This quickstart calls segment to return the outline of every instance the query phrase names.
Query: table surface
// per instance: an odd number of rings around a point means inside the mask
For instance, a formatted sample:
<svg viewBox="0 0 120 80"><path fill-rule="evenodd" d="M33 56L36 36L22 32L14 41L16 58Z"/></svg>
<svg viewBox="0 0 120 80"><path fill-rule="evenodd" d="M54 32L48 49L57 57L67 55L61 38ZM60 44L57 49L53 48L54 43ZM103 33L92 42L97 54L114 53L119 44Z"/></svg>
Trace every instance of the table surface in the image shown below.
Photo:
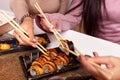
<svg viewBox="0 0 120 80"><path fill-rule="evenodd" d="M91 54L95 51L99 53L99 55L103 56L105 55L109 55L116 56L120 57L120 45L116 44L117 43L113 43L109 41L108 41L98 38L87 35L82 33L71 30L68 30L68 31L61 33L64 38L70 40L74 43L74 45L81 53L90 55L91 56L93 55ZM50 35L50 37L51 41L52 41L48 47L49 48L55 47L60 45L59 44L54 35Z"/></svg>

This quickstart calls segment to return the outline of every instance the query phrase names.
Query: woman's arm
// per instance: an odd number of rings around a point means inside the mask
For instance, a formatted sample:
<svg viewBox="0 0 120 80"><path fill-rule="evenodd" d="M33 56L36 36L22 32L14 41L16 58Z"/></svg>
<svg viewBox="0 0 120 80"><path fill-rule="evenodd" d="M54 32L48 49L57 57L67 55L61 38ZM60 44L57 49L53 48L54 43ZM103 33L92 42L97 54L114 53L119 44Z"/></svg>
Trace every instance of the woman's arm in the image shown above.
<svg viewBox="0 0 120 80"><path fill-rule="evenodd" d="M18 20L22 20L21 19L24 15L29 14L29 9L27 4L25 0L10 0L10 7L12 11L13 11L15 15Z"/></svg>

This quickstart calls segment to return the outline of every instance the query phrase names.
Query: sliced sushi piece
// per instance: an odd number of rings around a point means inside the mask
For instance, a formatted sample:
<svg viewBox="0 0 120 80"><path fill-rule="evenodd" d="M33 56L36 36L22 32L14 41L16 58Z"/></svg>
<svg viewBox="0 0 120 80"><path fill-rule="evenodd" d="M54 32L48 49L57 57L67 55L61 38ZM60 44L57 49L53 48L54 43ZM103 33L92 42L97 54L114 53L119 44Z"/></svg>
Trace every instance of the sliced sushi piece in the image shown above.
<svg viewBox="0 0 120 80"><path fill-rule="evenodd" d="M62 53L58 54L57 58L58 57L64 62L64 66L67 66L69 63L69 59L65 54Z"/></svg>
<svg viewBox="0 0 120 80"><path fill-rule="evenodd" d="M42 68L38 65L33 65L35 66L31 66L29 70L32 77L33 76L40 75L44 74L44 72Z"/></svg>
<svg viewBox="0 0 120 80"><path fill-rule="evenodd" d="M52 58L50 59L55 59L55 57L56 57L58 53L56 49L47 49L47 54Z"/></svg>
<svg viewBox="0 0 120 80"><path fill-rule="evenodd" d="M43 67L44 73L48 73L53 72L57 70L57 68L54 62L52 61L48 61L43 65L42 69Z"/></svg>
<svg viewBox="0 0 120 80"><path fill-rule="evenodd" d="M60 44L59 48L64 52L65 52L66 55L69 55L69 52L68 51L64 49L65 48L73 51L74 51L74 46L72 41L66 40L61 40L62 43L64 47L64 48L61 46Z"/></svg>
<svg viewBox="0 0 120 80"><path fill-rule="evenodd" d="M7 50L11 48L11 45L6 43L1 43L0 46L0 50Z"/></svg>
<svg viewBox="0 0 120 80"><path fill-rule="evenodd" d="M46 44L48 42L44 39L46 38L41 37L37 37L38 42L42 44Z"/></svg>
<svg viewBox="0 0 120 80"><path fill-rule="evenodd" d="M44 64L42 62L34 61L32 62L32 66L37 65L39 65L41 68Z"/></svg>
<svg viewBox="0 0 120 80"><path fill-rule="evenodd" d="M64 65L64 61L59 57L57 57L53 60L56 65L58 70L60 70Z"/></svg>
<svg viewBox="0 0 120 80"><path fill-rule="evenodd" d="M47 55L42 54L42 55L39 57L45 61L47 61L51 60L51 57Z"/></svg>

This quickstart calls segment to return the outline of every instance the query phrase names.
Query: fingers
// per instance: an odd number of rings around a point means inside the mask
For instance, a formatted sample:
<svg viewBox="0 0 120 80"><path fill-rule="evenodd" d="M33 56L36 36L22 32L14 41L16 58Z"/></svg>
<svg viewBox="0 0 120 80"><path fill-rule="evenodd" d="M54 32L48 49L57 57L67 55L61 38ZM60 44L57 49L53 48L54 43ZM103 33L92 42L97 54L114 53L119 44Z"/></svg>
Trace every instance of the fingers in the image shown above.
<svg viewBox="0 0 120 80"><path fill-rule="evenodd" d="M93 52L93 54L95 57L99 56L97 52Z"/></svg>
<svg viewBox="0 0 120 80"><path fill-rule="evenodd" d="M14 31L14 35L19 42L20 45L27 45L35 47L35 42L31 41L30 39L23 36L23 35L16 31Z"/></svg>
<svg viewBox="0 0 120 80"><path fill-rule="evenodd" d="M40 23L44 30L49 31L50 31L48 27L49 25L44 18L41 18L41 19Z"/></svg>
<svg viewBox="0 0 120 80"><path fill-rule="evenodd" d="M53 20L52 19L51 24L48 24L44 18L41 18L40 24L41 24L44 30L52 32L52 29L55 28L56 28L57 31L61 32L61 31L58 27L57 29L57 24L58 20Z"/></svg>
<svg viewBox="0 0 120 80"><path fill-rule="evenodd" d="M24 43L21 39L19 35L18 35L16 31L14 31L13 35L15 36L18 41L20 45L24 45Z"/></svg>
<svg viewBox="0 0 120 80"><path fill-rule="evenodd" d="M88 57L83 56L85 55L80 55L79 58L79 60L81 63L89 72L95 76L98 76L98 72L95 67L92 66L88 61Z"/></svg>
<svg viewBox="0 0 120 80"><path fill-rule="evenodd" d="M99 57L95 57L91 58L95 63L100 64L109 64L111 62L109 58L109 56L97 56Z"/></svg>

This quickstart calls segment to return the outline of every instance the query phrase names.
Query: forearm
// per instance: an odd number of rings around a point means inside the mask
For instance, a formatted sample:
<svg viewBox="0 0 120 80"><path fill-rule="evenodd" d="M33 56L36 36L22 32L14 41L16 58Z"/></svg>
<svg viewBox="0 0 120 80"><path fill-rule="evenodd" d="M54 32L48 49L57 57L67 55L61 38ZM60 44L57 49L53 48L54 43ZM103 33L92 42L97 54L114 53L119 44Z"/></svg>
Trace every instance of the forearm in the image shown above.
<svg viewBox="0 0 120 80"><path fill-rule="evenodd" d="M27 5L25 0L10 0L10 7L12 11L13 11L15 15L18 20L22 20L21 19L24 15L29 14L28 6Z"/></svg>

